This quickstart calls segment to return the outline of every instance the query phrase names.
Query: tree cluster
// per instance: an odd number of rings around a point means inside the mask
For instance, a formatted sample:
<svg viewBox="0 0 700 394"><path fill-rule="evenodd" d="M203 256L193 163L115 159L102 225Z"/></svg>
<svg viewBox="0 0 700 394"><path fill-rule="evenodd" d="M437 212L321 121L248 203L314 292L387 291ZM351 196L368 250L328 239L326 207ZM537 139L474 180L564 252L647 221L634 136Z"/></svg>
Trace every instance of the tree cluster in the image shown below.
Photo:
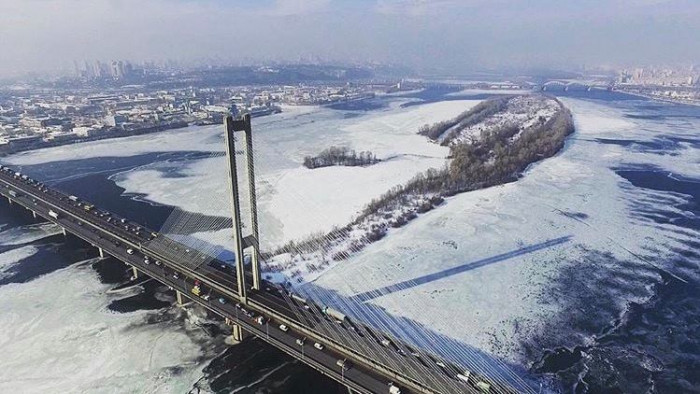
<svg viewBox="0 0 700 394"><path fill-rule="evenodd" d="M459 193L514 181L532 163L554 155L562 148L566 137L574 131L573 119L569 111L561 105L560 110L545 122L539 122L525 130L521 130L517 125L506 125L496 129L482 131L481 138L472 142L465 142L452 145L450 149L451 161L450 165L442 169L431 169L416 176L404 185L394 187L378 198L373 200L364 208L357 221L381 211L394 209L408 204L411 194L435 194L439 196L449 196ZM512 137L519 133L519 137L512 142ZM502 105L502 99L498 99L497 107ZM494 108L488 105L481 108ZM420 207L423 211L429 207Z"/></svg>
<svg viewBox="0 0 700 394"><path fill-rule="evenodd" d="M327 149L326 149L316 156L307 156L304 158L303 165L308 168L311 169L330 166L366 166L375 164L381 161L372 153L368 151L364 151L358 153L345 147L337 147L333 146Z"/></svg>
<svg viewBox="0 0 700 394"><path fill-rule="evenodd" d="M479 123L491 116L502 111L506 110L510 101L515 96L509 96L485 101L478 104L474 107L458 116L459 120L458 125L451 130L449 135L442 141L442 145L446 146L464 130L464 129Z"/></svg>

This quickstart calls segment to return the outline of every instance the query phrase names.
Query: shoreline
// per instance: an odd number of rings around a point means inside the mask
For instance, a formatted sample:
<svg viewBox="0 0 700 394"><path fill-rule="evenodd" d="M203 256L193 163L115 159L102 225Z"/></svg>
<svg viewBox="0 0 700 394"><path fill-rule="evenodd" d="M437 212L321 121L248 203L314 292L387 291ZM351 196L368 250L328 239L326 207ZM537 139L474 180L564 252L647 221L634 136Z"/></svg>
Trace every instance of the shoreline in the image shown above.
<svg viewBox="0 0 700 394"><path fill-rule="evenodd" d="M6 157L15 154L49 148L97 141L115 139L159 133L171 130L176 130L191 127L221 125L223 122L217 122L211 121L179 121L173 122L163 125L156 125L148 127L130 130L124 130L114 129L103 134L90 137L78 138L68 140L53 142L47 142L43 141L35 144L16 148L9 148L5 151L0 149L0 158ZM255 116L257 118L278 114L283 112L273 112Z"/></svg>
<svg viewBox="0 0 700 394"><path fill-rule="evenodd" d="M650 100L662 102L671 104L686 105L696 107L700 107L700 100L688 102L670 98L659 97L653 95L635 92L631 92L626 90L613 90L616 92L627 94L632 96L645 98Z"/></svg>

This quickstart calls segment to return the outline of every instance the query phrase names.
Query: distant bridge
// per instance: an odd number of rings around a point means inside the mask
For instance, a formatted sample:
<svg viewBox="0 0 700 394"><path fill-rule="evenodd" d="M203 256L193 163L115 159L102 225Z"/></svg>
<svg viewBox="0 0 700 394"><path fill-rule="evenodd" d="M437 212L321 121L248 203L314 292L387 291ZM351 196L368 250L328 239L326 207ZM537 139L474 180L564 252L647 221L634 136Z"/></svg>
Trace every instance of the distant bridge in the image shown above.
<svg viewBox="0 0 700 394"><path fill-rule="evenodd" d="M566 79L556 79L545 82L538 86L538 89L544 91L553 90L568 91L570 90L589 91L593 89L606 89L611 90L614 86L614 82L603 80L588 80Z"/></svg>

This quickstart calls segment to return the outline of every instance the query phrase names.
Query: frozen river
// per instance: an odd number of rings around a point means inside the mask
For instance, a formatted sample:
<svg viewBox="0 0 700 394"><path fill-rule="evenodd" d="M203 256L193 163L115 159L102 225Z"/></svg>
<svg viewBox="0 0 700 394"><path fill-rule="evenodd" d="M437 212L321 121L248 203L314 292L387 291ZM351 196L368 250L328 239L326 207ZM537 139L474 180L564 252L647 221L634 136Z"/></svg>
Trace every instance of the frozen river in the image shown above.
<svg viewBox="0 0 700 394"><path fill-rule="evenodd" d="M692 372L700 363L697 340L699 256L700 109L633 99L604 92L560 98L573 112L577 130L559 155L532 166L519 182L451 197L446 203L329 269L307 276L306 291L329 292L429 328L442 340L435 344L436 351L455 343L481 352L549 382L594 391L617 385L626 392L643 392L653 386L658 392L689 391L700 384ZM3 205L0 226L1 343L7 354L0 367L9 372L0 381L0 391L142 391L183 392L213 375L202 370L223 350L197 323L197 319L159 304L119 314L108 307L118 296L105 294L110 287L91 266L88 253L75 251L80 245L66 243L51 226L29 225L25 218L12 216ZM385 98L371 111L351 111L322 108L296 108L254 121L262 238L267 248L348 223L367 202L425 169L444 166L448 151L415 134L420 125L450 118L478 103L482 96L454 95L422 102L420 96ZM228 203L221 127L197 127L169 132L27 152L3 160L30 175L154 227L168 224L173 207L208 218L227 217ZM385 161L369 167L333 167L309 170L300 165L303 158L333 145L372 152ZM195 235L225 248L230 235L223 230Z"/></svg>

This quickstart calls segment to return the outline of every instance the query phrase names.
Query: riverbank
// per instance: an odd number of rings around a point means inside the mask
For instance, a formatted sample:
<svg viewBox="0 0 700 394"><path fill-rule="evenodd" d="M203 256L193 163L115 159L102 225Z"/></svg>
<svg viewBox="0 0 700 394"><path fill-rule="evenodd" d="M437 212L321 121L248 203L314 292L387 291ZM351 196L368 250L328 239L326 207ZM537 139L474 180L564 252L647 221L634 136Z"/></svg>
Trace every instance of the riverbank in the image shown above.
<svg viewBox="0 0 700 394"><path fill-rule="evenodd" d="M221 125L223 121L223 115L221 118L207 119L203 119L192 121L180 121L162 122L144 127L126 129L119 127L114 127L104 130L97 134L90 136L56 140L45 140L41 139L36 142L24 145L14 145L11 140L4 149L0 145L0 157L6 156L18 153L42 149L82 143L144 135L185 128L192 126L202 126ZM251 114L253 118L263 117L276 114L281 113L282 109L272 109L270 110Z"/></svg>
<svg viewBox="0 0 700 394"><path fill-rule="evenodd" d="M700 107L700 100L688 100L661 96L630 91L622 89L619 89L615 91L637 97L640 97L652 100L657 101L674 104L679 104Z"/></svg>

